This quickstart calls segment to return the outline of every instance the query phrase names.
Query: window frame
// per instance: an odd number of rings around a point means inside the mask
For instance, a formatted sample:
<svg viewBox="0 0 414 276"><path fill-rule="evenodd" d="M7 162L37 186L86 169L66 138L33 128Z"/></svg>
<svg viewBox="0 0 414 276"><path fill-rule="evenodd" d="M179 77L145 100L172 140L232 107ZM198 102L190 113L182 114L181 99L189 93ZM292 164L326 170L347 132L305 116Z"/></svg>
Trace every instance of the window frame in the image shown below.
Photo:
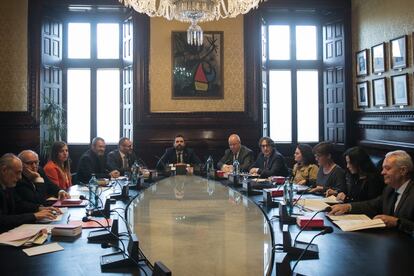
<svg viewBox="0 0 414 276"><path fill-rule="evenodd" d="M276 13L269 13L264 18L266 29L267 44L266 47L266 56L269 57L269 25L289 25L290 29L290 60L271 60L267 58L266 63L263 70L266 71L267 83L267 87L268 111L271 107L270 98L270 93L269 72L275 70L291 70L291 82L292 96L291 100L292 108L292 141L288 142L278 142L278 147L289 148L287 151L293 150L292 145L298 145L298 123L297 96L298 92L297 88L297 72L303 70L314 70L318 72L318 88L319 116L318 120L319 130L319 137L318 141L300 142L313 145L321 141L323 133L323 53L322 42L323 38L322 34L322 24L316 15L305 15L299 12L287 11ZM316 60L296 60L296 26L316 26L317 51ZM270 112L267 112L267 118L263 118L263 120L267 119L267 135L270 135L272 125L271 123ZM266 134L264 128L262 133Z"/></svg>
<svg viewBox="0 0 414 276"><path fill-rule="evenodd" d="M114 9L113 13L107 11L101 12L93 9L89 12L76 12L70 11L65 13L62 20L63 26L63 57L62 61L63 79L63 86L62 90L63 94L63 108L68 111L67 100L67 73L68 69L90 69L91 75L91 80L90 94L91 100L90 115L90 140L97 136L97 69L119 69L120 78L119 85L119 112L120 116L119 137L122 137L122 92L123 52L122 44L124 13L120 10ZM86 59L68 58L68 23L89 23L91 32L90 35L91 39L90 43L91 47L90 58ZM98 59L97 54L97 23L115 23L119 24L119 52L118 59ZM89 145L90 141L82 143L67 143L70 145ZM107 145L116 145L118 142L106 142ZM66 129L69 129L68 124Z"/></svg>

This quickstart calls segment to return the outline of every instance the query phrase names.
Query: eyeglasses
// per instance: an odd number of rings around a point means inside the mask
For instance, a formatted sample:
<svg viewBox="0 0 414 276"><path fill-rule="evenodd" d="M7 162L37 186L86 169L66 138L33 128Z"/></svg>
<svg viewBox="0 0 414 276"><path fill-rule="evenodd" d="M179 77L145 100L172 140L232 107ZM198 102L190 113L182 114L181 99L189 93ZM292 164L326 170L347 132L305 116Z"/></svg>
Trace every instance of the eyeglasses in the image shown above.
<svg viewBox="0 0 414 276"><path fill-rule="evenodd" d="M267 144L263 144L262 143L261 148L271 147L271 145Z"/></svg>
<svg viewBox="0 0 414 276"><path fill-rule="evenodd" d="M27 164L28 165L33 165L34 164L39 165L39 160L34 160L32 161L24 161L23 163Z"/></svg>

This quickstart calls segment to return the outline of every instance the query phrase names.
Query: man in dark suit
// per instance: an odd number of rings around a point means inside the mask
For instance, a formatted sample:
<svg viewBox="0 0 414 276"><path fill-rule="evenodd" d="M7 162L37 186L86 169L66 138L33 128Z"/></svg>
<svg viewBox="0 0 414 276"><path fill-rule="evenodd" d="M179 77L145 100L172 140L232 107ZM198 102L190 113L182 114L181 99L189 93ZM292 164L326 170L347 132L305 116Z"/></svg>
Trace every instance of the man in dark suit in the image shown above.
<svg viewBox="0 0 414 276"><path fill-rule="evenodd" d="M42 169L39 165L39 159L37 153L31 150L23 150L18 156L23 164L23 170L22 177L17 183L15 190L22 200L36 204L43 205L45 204L48 197L69 198L69 194L65 190L60 190L58 186L51 182Z"/></svg>
<svg viewBox="0 0 414 276"><path fill-rule="evenodd" d="M17 183L21 178L23 168L21 160L13 154L7 153L0 158L0 233L7 231L22 224L29 223L33 223L37 220L46 219L54 219L56 212L60 213L59 209L51 207L42 207L36 204L29 203L21 200L19 196L15 194L14 189Z"/></svg>
<svg viewBox="0 0 414 276"><path fill-rule="evenodd" d="M284 157L275 149L275 145L273 140L268 137L262 137L259 141L259 147L261 148L261 152L255 162L251 167L250 172L252 174L257 174L261 177L278 176L288 176L288 169L285 162Z"/></svg>
<svg viewBox="0 0 414 276"><path fill-rule="evenodd" d="M384 182L387 186L384 190L381 196L371 200L359 202L355 202L350 204L341 204L333 206L330 214L339 215L346 213L365 214L375 219L379 219L383 220L386 226L390 228L397 228L402 231L412 234L414 230L414 183L411 177L413 170L413 163L411 157L404 151L399 150L387 153L383 163L382 175L384 176Z"/></svg>
<svg viewBox="0 0 414 276"><path fill-rule="evenodd" d="M110 171L118 170L122 176L126 174L124 173L129 171L135 161L137 161L137 158L133 150L133 146L131 140L128 138L124 137L119 140L118 149L110 152L107 156L107 165Z"/></svg>
<svg viewBox="0 0 414 276"><path fill-rule="evenodd" d="M179 134L174 139L173 147L167 148L165 152L158 162L156 168L159 170L165 170L165 167L169 164L188 164L193 165L202 163L191 148L186 147L185 141L183 136Z"/></svg>
<svg viewBox="0 0 414 276"><path fill-rule="evenodd" d="M88 183L93 173L98 178L116 178L120 176L119 170L112 170L112 171L107 168L105 157L105 151L106 145L104 139L99 137L95 137L92 141L91 148L82 155L79 161L77 175L79 181L83 183Z"/></svg>
<svg viewBox="0 0 414 276"><path fill-rule="evenodd" d="M232 163L237 159L240 165L240 170L245 171L249 169L253 162L253 154L252 150L241 144L240 138L237 134L233 134L229 136L228 141L229 145L229 149L226 149L224 156L220 160L217 164L218 169L227 172L232 172L233 168Z"/></svg>

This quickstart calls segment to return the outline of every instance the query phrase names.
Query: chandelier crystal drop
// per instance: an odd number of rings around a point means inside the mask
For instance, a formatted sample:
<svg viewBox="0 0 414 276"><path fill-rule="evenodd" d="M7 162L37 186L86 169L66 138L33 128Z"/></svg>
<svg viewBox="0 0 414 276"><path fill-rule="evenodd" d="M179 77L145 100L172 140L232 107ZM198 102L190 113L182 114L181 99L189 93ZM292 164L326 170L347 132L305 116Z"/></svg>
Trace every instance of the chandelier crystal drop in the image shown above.
<svg viewBox="0 0 414 276"><path fill-rule="evenodd" d="M139 13L144 13L151 17L163 17L169 20L173 20L174 19L183 22L187 22L192 24L187 31L187 42L192 45L201 46L203 42L203 32L198 23L203 22L217 20L225 18L233 18L241 14L246 14L252 9L258 7L259 3L267 0L118 0L127 7L131 7Z"/></svg>

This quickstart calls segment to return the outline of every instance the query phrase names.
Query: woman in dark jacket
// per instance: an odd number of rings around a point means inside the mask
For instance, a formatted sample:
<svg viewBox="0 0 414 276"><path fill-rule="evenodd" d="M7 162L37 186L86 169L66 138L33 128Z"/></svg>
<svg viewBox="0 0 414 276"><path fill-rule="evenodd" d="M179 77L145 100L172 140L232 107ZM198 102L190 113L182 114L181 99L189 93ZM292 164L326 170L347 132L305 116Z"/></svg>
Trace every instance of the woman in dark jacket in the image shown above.
<svg viewBox="0 0 414 276"><path fill-rule="evenodd" d="M384 187L384 184L374 165L366 152L361 147L352 147L345 151L343 155L345 158L347 166L346 182L347 188L347 192L342 192L337 195L337 199L350 202L357 201L363 201L375 198L381 194Z"/></svg>

